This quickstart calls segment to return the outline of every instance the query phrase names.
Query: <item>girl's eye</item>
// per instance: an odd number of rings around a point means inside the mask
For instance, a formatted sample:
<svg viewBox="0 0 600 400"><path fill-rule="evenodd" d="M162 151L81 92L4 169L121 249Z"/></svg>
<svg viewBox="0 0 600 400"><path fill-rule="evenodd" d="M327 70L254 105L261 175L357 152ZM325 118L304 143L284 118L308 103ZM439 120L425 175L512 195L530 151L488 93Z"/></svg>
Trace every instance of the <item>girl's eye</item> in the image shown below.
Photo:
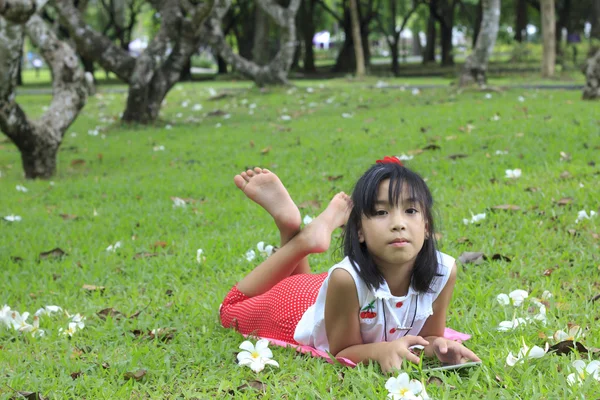
<svg viewBox="0 0 600 400"><path fill-rule="evenodd" d="M414 208L410 208L406 210L406 213L409 214L414 214L418 213L418 210Z"/></svg>
<svg viewBox="0 0 600 400"><path fill-rule="evenodd" d="M376 210L375 215L378 216L382 216L387 214L387 211L383 210Z"/></svg>

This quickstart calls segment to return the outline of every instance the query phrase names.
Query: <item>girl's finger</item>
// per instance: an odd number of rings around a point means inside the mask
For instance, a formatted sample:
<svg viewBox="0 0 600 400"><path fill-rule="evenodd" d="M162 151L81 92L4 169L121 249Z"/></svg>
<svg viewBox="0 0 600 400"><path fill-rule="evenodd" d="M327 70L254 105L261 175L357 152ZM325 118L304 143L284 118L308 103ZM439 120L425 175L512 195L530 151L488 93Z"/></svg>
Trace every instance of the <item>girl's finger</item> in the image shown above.
<svg viewBox="0 0 600 400"><path fill-rule="evenodd" d="M464 347L463 348L461 353L462 357L466 358L472 361L481 361L481 360L475 353L468 349Z"/></svg>
<svg viewBox="0 0 600 400"><path fill-rule="evenodd" d="M422 337L420 336L411 336L413 335L404 337L406 346L409 347L416 345L420 345L425 346L429 345L429 342Z"/></svg>

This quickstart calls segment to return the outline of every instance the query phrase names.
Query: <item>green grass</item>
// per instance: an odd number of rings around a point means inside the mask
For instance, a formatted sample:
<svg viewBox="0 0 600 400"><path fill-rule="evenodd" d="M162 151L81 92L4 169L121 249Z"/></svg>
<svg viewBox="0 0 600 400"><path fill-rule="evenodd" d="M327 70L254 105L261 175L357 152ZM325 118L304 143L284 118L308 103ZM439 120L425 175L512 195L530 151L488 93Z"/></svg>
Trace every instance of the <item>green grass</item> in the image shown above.
<svg viewBox="0 0 600 400"><path fill-rule="evenodd" d="M573 388L565 383L572 361L586 354L550 355L511 368L504 365L508 352L518 353L522 340L542 347L547 336L573 322L589 329L583 343L588 347L600 347L600 302L588 301L600 292L599 217L575 224L578 210L598 210L600 130L596 103L580 101L580 92L508 90L486 99L483 93L454 94L448 90L425 90L415 97L410 91L369 89L362 85L339 80L300 83L298 90L274 89L262 93L243 82L218 86L214 82L179 85L169 95L159 123L150 128L123 126L116 122L127 94L104 93L93 97L64 139L53 181L24 181L17 149L7 141L0 142L0 216L18 214L24 219L16 224L0 220L0 303L22 312L53 304L86 316L86 327L69 339L58 334L67 317L42 317L41 325L48 335L39 339L0 328L0 398L10 398L15 390L35 391L51 398L256 398L385 398L385 379L375 364L349 369L297 354L291 349L273 348L280 369L268 368L258 375L234 362L242 336L219 325L218 305L231 286L254 266L243 257L260 240L277 245L278 235L269 217L233 186L232 177L246 167L265 166L279 175L298 204L316 200L321 207L301 209L302 215L317 215L336 191L351 191L353 183L370 164L383 155L407 153L435 142L441 149L423 152L407 163L426 178L435 197L442 251L457 257L464 251L482 251L489 256L497 252L513 260L459 265L459 276L448 318L448 326L474 335L467 343L484 361L482 367L459 372L412 373L416 379L441 378L442 386L427 384L428 393L435 399L507 398L534 399L595 398L600 385L590 380ZM509 309L498 306L496 296L521 287L538 297L547 289L555 295L548 306L548 325L530 324L511 332L497 332L498 323L513 316ZM165 342L136 337L132 330L177 329L172 340ZM30 115L38 115L50 99L46 96L18 96ZM95 313L109 306L127 315L143 310L137 318L103 321ZM314 271L324 271L340 257L332 251L311 258ZM237 86L231 97L209 102L207 87ZM68 253L64 258L39 260L40 253L58 247ZM478 225L465 225L462 219L485 211L488 216ZM255 378L266 385L265 393L240 387ZM148 370L140 382L126 381L123 373ZM196 200L184 208L173 208L172 196ZM521 168L524 174L517 180L504 179L506 169ZM520 211L492 211L491 207L503 204L519 205ZM232 115L229 119L205 116L216 108ZM86 293L84 284L106 287L103 292ZM105 249L119 240L124 245L113 254ZM570 205L558 206L557 199L572 197ZM195 254L202 247L205 258L199 265ZM134 258L142 252L157 253L156 257ZM25 194L14 189L20 183L29 189ZM561 161L560 151L570 154L570 161ZM59 214L77 215L78 219L64 220ZM190 109L196 102L203 105L202 112ZM254 115L248 112L251 103L257 104ZM293 117L288 123L279 118L283 114ZM99 136L86 133L99 126ZM453 160L454 153L468 156ZM84 373L74 380L70 373ZM152 151L163 144L165 151Z"/></svg>

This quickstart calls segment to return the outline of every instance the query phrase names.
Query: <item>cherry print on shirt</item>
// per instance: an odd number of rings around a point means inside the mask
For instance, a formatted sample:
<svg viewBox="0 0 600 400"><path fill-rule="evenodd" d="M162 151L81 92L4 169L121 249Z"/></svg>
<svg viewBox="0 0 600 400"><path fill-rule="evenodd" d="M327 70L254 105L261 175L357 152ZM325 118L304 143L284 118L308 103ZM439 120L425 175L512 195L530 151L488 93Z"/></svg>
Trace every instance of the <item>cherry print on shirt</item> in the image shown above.
<svg viewBox="0 0 600 400"><path fill-rule="evenodd" d="M396 308L401 308L403 305L403 303L404 302L400 301L396 303Z"/></svg>
<svg viewBox="0 0 600 400"><path fill-rule="evenodd" d="M374 312L375 306L375 301L377 300L372 300L369 304L362 308L361 307L360 318L363 319L372 319L376 317L378 313Z"/></svg>

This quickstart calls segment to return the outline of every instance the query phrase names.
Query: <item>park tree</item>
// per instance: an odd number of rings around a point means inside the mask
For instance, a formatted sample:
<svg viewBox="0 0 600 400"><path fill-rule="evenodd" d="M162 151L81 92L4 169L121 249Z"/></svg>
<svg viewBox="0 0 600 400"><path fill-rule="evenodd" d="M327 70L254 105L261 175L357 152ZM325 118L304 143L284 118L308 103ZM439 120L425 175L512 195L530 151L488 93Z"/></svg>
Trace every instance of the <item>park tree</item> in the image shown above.
<svg viewBox="0 0 600 400"><path fill-rule="evenodd" d="M556 57L555 10L555 4L554 0L541 0L540 5L542 32L543 49L542 68L542 77L554 77Z"/></svg>
<svg viewBox="0 0 600 400"><path fill-rule="evenodd" d="M482 0L482 20L475 46L472 52L467 58L463 67L460 79L460 86L465 86L472 82L476 82L481 87L485 87L487 82L486 74L488 62L492 52L498 35L500 16L500 0Z"/></svg>
<svg viewBox="0 0 600 400"><path fill-rule="evenodd" d="M296 46L296 31L295 20L301 0L291 0L287 8L279 5L273 0L257 0L257 6L261 8L281 30L280 48L276 55L268 62L263 65L258 64L252 60L251 56L245 57L241 54L236 54L226 41L221 22L231 6L231 0L217 0L214 10L204 25L203 34L207 41L233 69L251 79L259 86L274 84L287 84L289 71L292 63Z"/></svg>
<svg viewBox="0 0 600 400"><path fill-rule="evenodd" d="M586 84L583 90L583 99L587 100L591 100L600 99L600 50L597 50L587 61L584 66L583 71L586 77Z"/></svg>
<svg viewBox="0 0 600 400"><path fill-rule="evenodd" d="M58 150L66 131L86 103L91 79L86 77L74 50L64 42L59 40L56 34L36 12L43 8L44 3L33 0L0 0L0 86L0 129L16 146L20 152L26 179L49 178L56 172L56 159ZM48 108L41 117L35 120L30 119L17 102L15 90L17 74L22 53L25 34L29 37L33 45L37 47L51 70L53 79L52 88L52 100Z"/></svg>
<svg viewBox="0 0 600 400"><path fill-rule="evenodd" d="M591 20L591 37L595 39L600 40L600 0L591 0L592 2L590 18Z"/></svg>
<svg viewBox="0 0 600 400"><path fill-rule="evenodd" d="M160 29L143 52L137 57L122 48L105 35L96 31L86 24L81 13L73 4L72 0L54 0L54 4L75 43L78 52L101 65L106 70L112 72L129 85L127 102L122 118L124 122L151 123L157 119L162 102L169 91L179 80L184 67L193 53L197 50L202 39L201 33L203 24L211 12L215 1L209 0L199 3L194 3L183 0L155 0L150 3L160 15L161 22Z"/></svg>
<svg viewBox="0 0 600 400"><path fill-rule="evenodd" d="M391 69L394 75L398 75L400 71L399 68L399 46L401 34L410 19L423 3L423 0L411 0L408 2L405 0L388 0L388 8L387 13L380 13L376 16L376 20L379 30L383 35L390 49L391 57ZM397 21L400 16L402 19L401 25L397 28ZM413 34L418 40L418 31Z"/></svg>
<svg viewBox="0 0 600 400"><path fill-rule="evenodd" d="M350 7L351 24L352 36L353 40L355 57L356 61L356 77L363 77L365 74L365 62L362 42L361 37L361 31L359 13L358 11L357 0L349 0Z"/></svg>
<svg viewBox="0 0 600 400"><path fill-rule="evenodd" d="M442 66L447 66L454 65L452 36L454 25L456 8L460 4L460 0L428 0L430 3L430 11L439 24L440 30L441 54L441 62Z"/></svg>

